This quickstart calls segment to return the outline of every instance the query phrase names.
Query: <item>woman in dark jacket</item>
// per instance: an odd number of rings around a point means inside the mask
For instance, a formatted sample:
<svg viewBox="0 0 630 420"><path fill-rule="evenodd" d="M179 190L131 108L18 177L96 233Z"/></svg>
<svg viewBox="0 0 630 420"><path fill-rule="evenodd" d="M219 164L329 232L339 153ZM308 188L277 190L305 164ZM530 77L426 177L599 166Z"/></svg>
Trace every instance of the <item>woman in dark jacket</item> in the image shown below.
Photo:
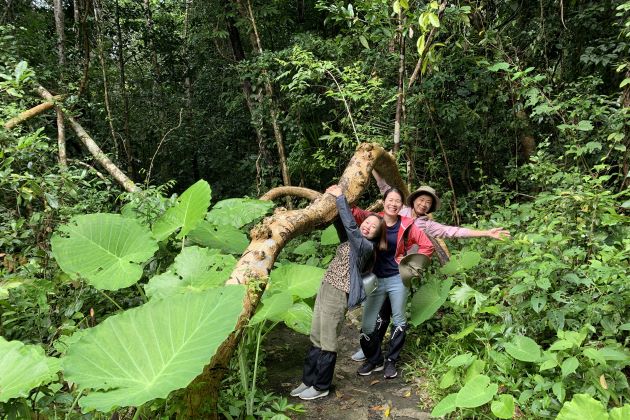
<svg viewBox="0 0 630 420"><path fill-rule="evenodd" d="M374 258L375 247L385 247L384 223L382 218L373 214L367 216L359 227L356 222L339 185L333 185L325 191L336 197L336 204L343 229L336 224L341 242L324 276L316 299L310 335L312 346L308 351L305 360L301 385L290 392L290 396L297 396L306 401L327 396L332 382L337 353L337 341L345 316L346 310L360 304L365 297L361 279L361 274L365 268L370 266ZM380 242L375 244L375 240Z"/></svg>

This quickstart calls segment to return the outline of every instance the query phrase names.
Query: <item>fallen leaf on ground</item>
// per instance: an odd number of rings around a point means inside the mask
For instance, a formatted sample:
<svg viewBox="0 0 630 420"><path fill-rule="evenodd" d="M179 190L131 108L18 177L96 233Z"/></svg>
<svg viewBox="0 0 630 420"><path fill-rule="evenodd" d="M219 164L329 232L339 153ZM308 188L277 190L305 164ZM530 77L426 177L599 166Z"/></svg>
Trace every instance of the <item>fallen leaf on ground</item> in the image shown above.
<svg viewBox="0 0 630 420"><path fill-rule="evenodd" d="M338 398L342 398L343 394L342 392L337 390L336 392L335 390L335 393L337 397Z"/></svg>
<svg viewBox="0 0 630 420"><path fill-rule="evenodd" d="M411 390L409 390L402 395L406 398L410 397L412 393Z"/></svg>
<svg viewBox="0 0 630 420"><path fill-rule="evenodd" d="M381 382L379 381L381 380L374 379L376 380L374 380L370 382L370 386L374 385Z"/></svg>
<svg viewBox="0 0 630 420"><path fill-rule="evenodd" d="M386 409L386 407L385 406L377 405L378 406L374 406L370 407L371 410L376 411L382 411Z"/></svg>

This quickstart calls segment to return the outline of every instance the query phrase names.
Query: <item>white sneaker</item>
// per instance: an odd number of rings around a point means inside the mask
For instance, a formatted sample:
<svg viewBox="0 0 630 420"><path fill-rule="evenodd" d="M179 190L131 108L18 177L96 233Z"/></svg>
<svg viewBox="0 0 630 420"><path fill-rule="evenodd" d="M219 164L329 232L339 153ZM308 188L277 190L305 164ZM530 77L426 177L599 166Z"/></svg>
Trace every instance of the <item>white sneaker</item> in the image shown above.
<svg viewBox="0 0 630 420"><path fill-rule="evenodd" d="M309 388L305 390L301 393L299 394L299 398L303 400L313 400L319 398L325 397L329 394L329 390L320 391L316 389L313 387L309 387Z"/></svg>
<svg viewBox="0 0 630 420"><path fill-rule="evenodd" d="M362 349L359 349L358 351L354 353L351 357L352 360L357 362L361 362L366 360L366 358L364 354Z"/></svg>
<svg viewBox="0 0 630 420"><path fill-rule="evenodd" d="M298 396L304 391L310 388L309 387L303 383L301 383L298 387L294 389L290 392L290 396L296 397Z"/></svg>

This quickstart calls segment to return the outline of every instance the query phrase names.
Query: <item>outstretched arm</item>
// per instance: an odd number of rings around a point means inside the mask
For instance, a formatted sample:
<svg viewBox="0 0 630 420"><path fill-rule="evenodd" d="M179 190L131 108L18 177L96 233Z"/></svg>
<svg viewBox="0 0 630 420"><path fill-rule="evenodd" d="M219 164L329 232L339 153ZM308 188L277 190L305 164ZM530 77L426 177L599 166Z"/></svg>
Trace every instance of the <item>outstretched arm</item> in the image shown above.
<svg viewBox="0 0 630 420"><path fill-rule="evenodd" d="M501 227L496 227L498 228L494 228L486 230L476 230L470 229L469 237L486 237L495 239L499 240L508 239L510 238L510 232L505 229Z"/></svg>

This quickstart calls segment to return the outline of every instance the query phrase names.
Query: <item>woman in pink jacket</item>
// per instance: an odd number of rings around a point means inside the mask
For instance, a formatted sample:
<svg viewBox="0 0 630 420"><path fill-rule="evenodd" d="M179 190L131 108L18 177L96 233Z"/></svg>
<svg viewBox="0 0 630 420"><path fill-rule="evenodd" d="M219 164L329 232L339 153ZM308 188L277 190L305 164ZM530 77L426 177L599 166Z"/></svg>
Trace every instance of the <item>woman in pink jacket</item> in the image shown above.
<svg viewBox="0 0 630 420"><path fill-rule="evenodd" d="M386 226L387 250L377 253L372 272L378 277L378 288L368 296L364 305L360 341L366 360L358 370L359 375L369 375L373 372L385 370L385 377L393 377L397 376L396 363L405 340L407 326L406 317L406 305L410 290L403 284L399 270L399 262L411 248L417 247L417 253L430 257L434 249L430 240L423 231L416 226L411 218L399 215L404 203L404 194L396 188L390 188L384 194L382 216ZM387 359L384 359L381 349L381 342L383 338L379 333L376 324L379 311L386 299L390 300L394 329L391 337ZM354 207L352 212L358 224L372 213Z"/></svg>
<svg viewBox="0 0 630 420"><path fill-rule="evenodd" d="M453 226L444 225L430 219L429 215L438 209L440 205L440 200L434 189L428 186L421 186L408 197L399 214L414 219L415 226L424 231L427 235L437 238L471 238L486 237L500 240L510 238L510 232L501 227L494 228L487 230L478 230ZM385 300L376 321L376 328L379 332L379 337L384 337L389 324L392 311L391 306L387 300ZM382 178L378 172L374 171L372 173L381 192L387 191L390 187ZM352 359L356 361L365 361L366 357L362 349L360 349L352 355ZM392 335L395 331L395 327L392 327ZM385 375L387 379L395 376L389 376ZM389 358L390 354L385 357Z"/></svg>

